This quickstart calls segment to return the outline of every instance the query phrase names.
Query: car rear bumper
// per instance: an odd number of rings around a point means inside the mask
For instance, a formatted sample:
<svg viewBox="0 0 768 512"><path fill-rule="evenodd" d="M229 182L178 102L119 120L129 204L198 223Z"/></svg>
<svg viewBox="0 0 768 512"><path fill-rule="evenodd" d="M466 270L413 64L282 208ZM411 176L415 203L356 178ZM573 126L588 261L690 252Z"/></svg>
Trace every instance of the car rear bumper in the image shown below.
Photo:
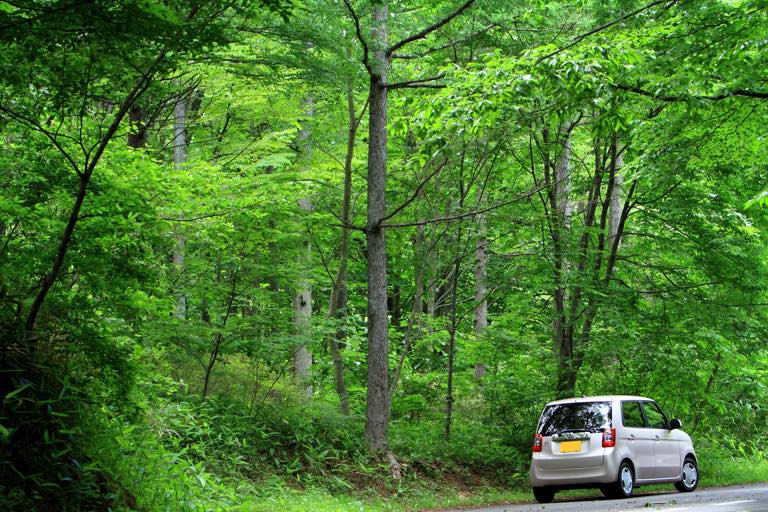
<svg viewBox="0 0 768 512"><path fill-rule="evenodd" d="M563 489L568 488L589 487L609 483L616 481L618 473L618 465L613 457L604 457L602 465L591 467L560 469L543 469L537 464L537 460L533 459L530 470L530 482L533 487L550 487Z"/></svg>

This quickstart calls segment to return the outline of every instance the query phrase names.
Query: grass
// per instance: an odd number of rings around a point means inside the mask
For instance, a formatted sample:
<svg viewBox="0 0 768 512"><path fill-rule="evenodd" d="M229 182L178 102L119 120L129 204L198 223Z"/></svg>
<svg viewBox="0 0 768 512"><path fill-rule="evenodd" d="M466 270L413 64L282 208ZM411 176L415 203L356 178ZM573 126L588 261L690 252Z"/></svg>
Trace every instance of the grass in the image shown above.
<svg viewBox="0 0 768 512"><path fill-rule="evenodd" d="M714 464L705 465L702 469L702 485L709 487L723 486L739 484L756 483L768 482L768 459L758 456L742 459L727 459L718 461Z"/></svg>
<svg viewBox="0 0 768 512"><path fill-rule="evenodd" d="M290 491L280 496L247 502L235 509L239 512L271 512L277 510L284 512L409 512L480 506L491 504L527 501L531 499L530 491L526 489L516 489L506 490L493 488L479 489L472 492L460 491L453 487L405 489L401 494L389 497L376 496L358 497L332 495L322 489L312 489L305 491Z"/></svg>
<svg viewBox="0 0 768 512"><path fill-rule="evenodd" d="M469 488L448 483L431 483L422 481L400 490L397 494L390 496L371 494L356 496L332 494L322 489L310 489L300 490L285 488L277 495L271 497L246 500L241 506L231 509L240 512L271 512L277 510L288 512L417 512L462 508L468 508L510 503L531 502L533 498L527 485L522 481L507 489L485 486ZM700 488L764 482L768 482L768 460L760 457L743 459L728 459L704 464ZM558 492L558 499L575 499L601 496L599 492L593 489ZM673 485L653 485L640 488L638 494L675 492Z"/></svg>
<svg viewBox="0 0 768 512"><path fill-rule="evenodd" d="M244 414L230 404L211 400L204 403L171 402L155 409L144 427L116 420L93 430L104 438L95 443L93 458L102 461L115 482L119 482L124 497L114 502L126 505L122 510L162 511L313 512L415 512L470 508L511 503L530 503L533 499L524 470L529 460L527 451L507 445L471 421L457 427L449 447L443 443L440 429L404 424L394 424L391 446L404 466L404 481L399 484L391 479L387 465L366 455L362 442L362 419L340 418L322 407L285 406L260 409L259 414ZM763 452L746 447L734 451L729 444L719 440L699 443L702 488L768 481L768 460ZM602 496L598 490L590 489L560 492L557 499L582 499ZM638 494L675 492L671 484L643 487Z"/></svg>

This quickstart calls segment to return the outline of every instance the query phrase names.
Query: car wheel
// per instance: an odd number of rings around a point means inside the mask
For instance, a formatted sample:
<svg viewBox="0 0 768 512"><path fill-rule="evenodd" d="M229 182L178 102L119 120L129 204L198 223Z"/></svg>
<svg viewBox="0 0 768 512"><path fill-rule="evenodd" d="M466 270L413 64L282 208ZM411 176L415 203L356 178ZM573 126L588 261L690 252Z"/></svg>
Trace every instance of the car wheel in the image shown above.
<svg viewBox="0 0 768 512"><path fill-rule="evenodd" d="M675 483L676 489L681 492L690 492L695 490L698 484L699 477L698 476L698 470L696 462L692 457L686 457L682 469L682 479L678 482Z"/></svg>
<svg viewBox="0 0 768 512"><path fill-rule="evenodd" d="M613 498L628 498L632 496L634 488L634 472L631 465L625 461L620 464L617 480L612 484L601 486L601 491L605 496Z"/></svg>
<svg viewBox="0 0 768 512"><path fill-rule="evenodd" d="M535 498L538 503L551 503L553 500L556 492L552 489L544 487L533 487L533 493Z"/></svg>

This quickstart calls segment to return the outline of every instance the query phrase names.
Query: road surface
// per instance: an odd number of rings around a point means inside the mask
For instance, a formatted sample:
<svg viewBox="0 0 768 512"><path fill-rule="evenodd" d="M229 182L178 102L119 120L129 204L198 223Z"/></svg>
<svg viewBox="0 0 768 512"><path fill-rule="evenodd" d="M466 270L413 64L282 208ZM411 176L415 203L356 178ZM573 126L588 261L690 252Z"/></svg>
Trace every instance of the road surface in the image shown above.
<svg viewBox="0 0 768 512"><path fill-rule="evenodd" d="M768 512L768 484L756 484L732 487L703 489L692 493L656 493L640 494L628 500L615 500L593 497L580 499L572 498L565 498L546 505L536 504L501 505L474 509L464 509L460 512L603 512L637 510L651 510L667 512Z"/></svg>

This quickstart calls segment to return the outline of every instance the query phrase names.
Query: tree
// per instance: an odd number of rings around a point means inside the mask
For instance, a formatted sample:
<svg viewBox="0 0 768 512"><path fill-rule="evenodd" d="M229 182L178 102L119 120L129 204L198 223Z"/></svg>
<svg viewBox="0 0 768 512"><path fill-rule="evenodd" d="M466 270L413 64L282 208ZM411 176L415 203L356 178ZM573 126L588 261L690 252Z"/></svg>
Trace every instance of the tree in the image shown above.
<svg viewBox="0 0 768 512"><path fill-rule="evenodd" d="M387 305L387 259L385 229L384 222L394 214L387 215L386 198L387 143L387 92L396 88L420 87L436 79L432 78L396 83L387 83L387 75L393 54L410 43L421 40L448 23L472 5L475 0L469 0L446 17L416 33L388 47L388 7L385 0L373 3L369 57L369 45L362 35L360 20L348 0L344 1L355 23L357 36L363 48L362 61L370 77L369 95L368 174L368 212L365 230L367 241L368 275L368 370L366 422L366 438L370 449L375 452L385 451L387 447L388 431L388 358Z"/></svg>
<svg viewBox="0 0 768 512"><path fill-rule="evenodd" d="M3 27L6 62L25 62L26 66L15 66L14 73L5 80L11 86L0 104L0 112L11 121L27 126L46 137L78 178L77 189L67 222L59 238L56 251L27 311L23 329L26 342L33 345L40 311L65 262L92 176L106 149L127 115L156 78L191 51L221 36L225 22L217 21L227 9L227 4L210 3L203 8L196 5L177 5L129 6L115 10L105 7L97 11L86 5L73 5L60 9L54 5L39 7L26 6L3 11L0 23ZM48 86L60 92L40 102L38 97ZM124 40L142 41L142 47L118 48ZM62 127L79 126L75 139L62 132ZM113 26L123 26L123 39L114 39ZM76 57L74 66L62 57L71 51ZM51 70L50 74L38 74L38 65ZM26 96L13 97L30 83ZM173 32L179 37L168 40L165 34ZM269 3L269 7L282 8L280 3ZM144 48L158 48L154 53L147 53ZM71 37L73 29L81 39ZM40 47L48 49L46 54L39 52ZM82 157L75 151L82 150Z"/></svg>

